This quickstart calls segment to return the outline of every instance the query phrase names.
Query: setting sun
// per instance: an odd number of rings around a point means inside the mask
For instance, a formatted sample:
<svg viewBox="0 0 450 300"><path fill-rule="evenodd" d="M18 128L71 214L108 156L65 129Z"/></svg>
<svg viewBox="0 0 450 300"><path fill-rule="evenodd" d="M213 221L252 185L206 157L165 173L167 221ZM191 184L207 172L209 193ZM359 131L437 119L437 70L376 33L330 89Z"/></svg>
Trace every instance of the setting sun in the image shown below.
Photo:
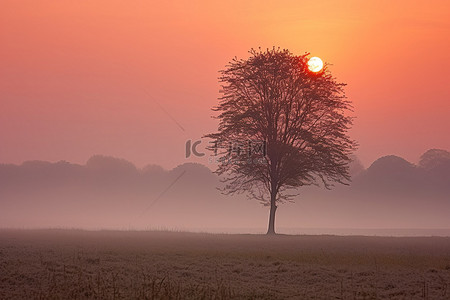
<svg viewBox="0 0 450 300"><path fill-rule="evenodd" d="M323 67L323 63L321 59L318 57L313 57L308 60L308 69L313 72L317 72L321 71Z"/></svg>

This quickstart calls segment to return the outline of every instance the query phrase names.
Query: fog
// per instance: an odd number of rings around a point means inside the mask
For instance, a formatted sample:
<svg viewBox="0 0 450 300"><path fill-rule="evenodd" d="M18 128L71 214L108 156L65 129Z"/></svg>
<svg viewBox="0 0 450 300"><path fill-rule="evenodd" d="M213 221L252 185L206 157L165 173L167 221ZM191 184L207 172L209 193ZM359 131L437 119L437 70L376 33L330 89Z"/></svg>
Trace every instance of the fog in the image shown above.
<svg viewBox="0 0 450 300"><path fill-rule="evenodd" d="M218 176L205 166L197 163L186 163L168 171L157 165L149 165L140 169L124 159L95 155L83 165L62 161L54 163L39 161L31 161L18 165L0 164L0 228L65 228L143 230L149 229L216 232L265 232L269 209L254 200L247 199L245 195L223 196L217 188L221 186ZM294 203L281 204L277 210L276 223L278 232L316 234L432 235L450 235L450 153L443 150L428 150L416 165L396 156L386 156L378 159L366 169L355 159L351 166L352 181L349 186L337 185L331 191L321 187L307 187L300 189Z"/></svg>

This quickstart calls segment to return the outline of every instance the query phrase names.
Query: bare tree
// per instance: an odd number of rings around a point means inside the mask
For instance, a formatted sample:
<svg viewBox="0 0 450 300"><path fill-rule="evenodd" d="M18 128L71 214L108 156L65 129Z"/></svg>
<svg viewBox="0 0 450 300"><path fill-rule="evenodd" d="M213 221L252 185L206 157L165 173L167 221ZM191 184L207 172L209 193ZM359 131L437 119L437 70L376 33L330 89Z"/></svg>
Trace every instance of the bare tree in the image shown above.
<svg viewBox="0 0 450 300"><path fill-rule="evenodd" d="M347 184L350 179L348 171L349 157L357 145L346 133L352 124L352 118L347 113L352 111L351 103L346 99L343 88L346 84L338 83L325 66L321 72L315 73L308 70L308 55L296 56L287 50L274 49L265 51L251 49L249 58L245 60L234 58L221 73L220 81L222 88L218 106L212 109L218 112L219 125L218 132L206 135L214 141L210 149L216 150L218 165L216 172L221 175L225 184L222 190L224 194L244 193L270 207L268 234L275 234L275 215L278 204L287 201L293 201L297 189L302 186L323 184L326 188L331 188L334 182ZM259 146L255 149L257 142Z"/></svg>

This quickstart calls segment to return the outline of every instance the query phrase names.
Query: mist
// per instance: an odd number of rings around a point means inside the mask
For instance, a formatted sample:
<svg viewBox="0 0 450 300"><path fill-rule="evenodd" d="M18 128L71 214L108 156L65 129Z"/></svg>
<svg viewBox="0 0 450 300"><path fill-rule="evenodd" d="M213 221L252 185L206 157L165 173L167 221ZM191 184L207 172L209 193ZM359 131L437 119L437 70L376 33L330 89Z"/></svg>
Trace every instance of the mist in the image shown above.
<svg viewBox="0 0 450 300"><path fill-rule="evenodd" d="M241 233L264 233L267 224L268 208L242 195L227 196L220 193L221 179L205 165L198 163L186 163L168 171L157 164L139 168L124 159L98 155L92 157L83 165L62 161L54 163L42 161L28 161L20 165L0 164L0 228L77 228L81 229L166 230ZM403 235L448 235L450 227L450 153L443 150L428 150L416 165L396 156L381 157L365 169L355 156L350 168L353 180L348 186L337 184L331 191L319 186L302 187L294 202L280 205L276 222L280 232L291 233Z"/></svg>

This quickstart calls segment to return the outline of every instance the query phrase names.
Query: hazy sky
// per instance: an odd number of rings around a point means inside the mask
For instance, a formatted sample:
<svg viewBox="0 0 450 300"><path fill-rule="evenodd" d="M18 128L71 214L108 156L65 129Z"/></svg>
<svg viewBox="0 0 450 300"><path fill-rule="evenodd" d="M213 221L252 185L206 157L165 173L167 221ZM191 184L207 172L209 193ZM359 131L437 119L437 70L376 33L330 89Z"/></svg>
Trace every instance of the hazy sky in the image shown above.
<svg viewBox="0 0 450 300"><path fill-rule="evenodd" d="M0 6L0 163L16 163L36 159L53 161L64 160L83 163L93 154L105 154L125 158L140 166L150 163L157 163L170 168L187 161L184 156L186 139L199 139L203 134L216 130L216 123L209 108L216 104L219 93L218 73L234 55L245 59L250 48L280 46L298 54L309 52L332 64L331 69L338 79L348 84L347 95L354 102L356 119L352 135L360 144L358 155L366 166L381 155L396 154L416 163L419 155L429 148L450 148L449 96L450 76L450 4L446 1L169 1L45 1L15 1L1 0Z"/></svg>

